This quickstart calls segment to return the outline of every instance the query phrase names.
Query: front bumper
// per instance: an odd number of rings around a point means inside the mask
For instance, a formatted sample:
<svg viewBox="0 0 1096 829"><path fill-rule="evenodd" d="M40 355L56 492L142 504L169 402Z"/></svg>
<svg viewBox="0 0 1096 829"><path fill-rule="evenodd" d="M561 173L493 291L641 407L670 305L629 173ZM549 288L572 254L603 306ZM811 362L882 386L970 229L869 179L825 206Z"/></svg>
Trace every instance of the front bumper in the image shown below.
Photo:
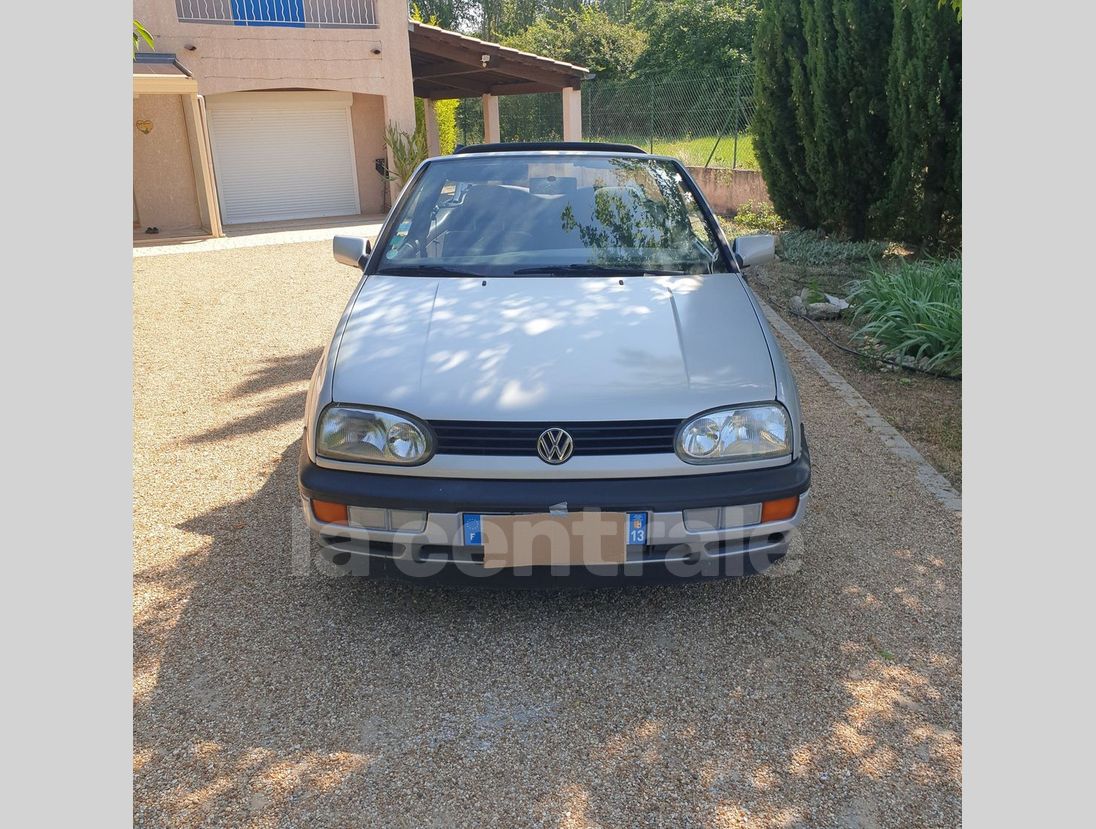
<svg viewBox="0 0 1096 829"><path fill-rule="evenodd" d="M594 480L497 480L412 477L328 469L312 464L303 446L299 466L299 483L306 522L321 541L323 557L354 572L447 580L503 581L521 584L557 580L602 582L613 577L639 581L737 576L761 571L786 553L791 533L803 519L811 478L809 452L804 441L803 452L795 462L781 467L692 476ZM627 564L600 567L536 568L491 571L482 566L482 548L463 546L463 513L498 514L546 513L563 502L570 513L590 508L610 512L648 512L648 544L629 546ZM311 499L368 507L428 512L425 529L420 532L386 531L318 521L310 508ZM799 505L792 518L726 529L699 530L686 526L683 510L754 504L799 495Z"/></svg>

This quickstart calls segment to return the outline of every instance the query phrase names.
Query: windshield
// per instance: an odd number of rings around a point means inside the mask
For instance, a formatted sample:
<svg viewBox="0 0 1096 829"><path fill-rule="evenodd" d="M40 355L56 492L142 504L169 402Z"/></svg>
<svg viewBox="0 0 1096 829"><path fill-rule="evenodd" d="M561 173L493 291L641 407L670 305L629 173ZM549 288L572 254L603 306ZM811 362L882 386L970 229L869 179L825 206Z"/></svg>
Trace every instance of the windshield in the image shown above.
<svg viewBox="0 0 1096 829"><path fill-rule="evenodd" d="M517 154L505 156L470 156L429 163L396 218L384 245L377 273L506 276L528 273L707 273L727 271L712 228L675 164L663 159L575 155L550 156Z"/></svg>

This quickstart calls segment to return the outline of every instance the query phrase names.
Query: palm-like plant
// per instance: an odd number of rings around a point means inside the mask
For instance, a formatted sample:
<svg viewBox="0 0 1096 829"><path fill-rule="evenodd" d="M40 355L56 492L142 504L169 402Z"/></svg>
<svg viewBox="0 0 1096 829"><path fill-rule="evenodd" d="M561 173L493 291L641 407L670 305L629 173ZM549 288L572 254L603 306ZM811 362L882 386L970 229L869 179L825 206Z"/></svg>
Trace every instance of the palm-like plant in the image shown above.
<svg viewBox="0 0 1096 829"><path fill-rule="evenodd" d="M413 133L406 132L393 123L389 123L385 132L385 142L390 151L392 158L392 168L386 179L390 181L396 181L402 185L408 180L416 168L427 156L427 145L425 132L421 127L416 129Z"/></svg>
<svg viewBox="0 0 1096 829"><path fill-rule="evenodd" d="M899 358L908 357L918 361L928 370L959 375L962 362L962 287L961 260L928 260L903 264L893 271L877 266L871 269L867 277L857 282L848 298L853 307L853 318L864 323L855 333L856 338L871 338L889 354Z"/></svg>
<svg viewBox="0 0 1096 829"><path fill-rule="evenodd" d="M133 44L133 51L134 61L138 51L141 40L144 40L148 45L150 49L154 49L154 39L145 27L137 20L133 18L133 30L132 34Z"/></svg>

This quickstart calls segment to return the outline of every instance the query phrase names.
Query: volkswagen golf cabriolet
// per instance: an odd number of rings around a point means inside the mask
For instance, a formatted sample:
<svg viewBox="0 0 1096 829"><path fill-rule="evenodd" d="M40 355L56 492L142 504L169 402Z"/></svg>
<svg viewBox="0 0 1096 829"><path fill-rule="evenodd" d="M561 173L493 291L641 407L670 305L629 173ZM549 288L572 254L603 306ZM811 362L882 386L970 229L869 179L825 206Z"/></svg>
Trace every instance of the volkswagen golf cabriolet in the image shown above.
<svg viewBox="0 0 1096 829"><path fill-rule="evenodd" d="M373 245L361 238L335 237L334 258L363 274L313 374L308 395L298 478L305 517L327 560L359 572L429 578L531 581L665 580L744 575L761 571L786 553L790 535L803 518L810 482L810 463L795 380L741 269L773 258L772 236L745 236L730 245L700 190L680 162L625 145L562 143L478 145L424 161L406 184Z"/></svg>

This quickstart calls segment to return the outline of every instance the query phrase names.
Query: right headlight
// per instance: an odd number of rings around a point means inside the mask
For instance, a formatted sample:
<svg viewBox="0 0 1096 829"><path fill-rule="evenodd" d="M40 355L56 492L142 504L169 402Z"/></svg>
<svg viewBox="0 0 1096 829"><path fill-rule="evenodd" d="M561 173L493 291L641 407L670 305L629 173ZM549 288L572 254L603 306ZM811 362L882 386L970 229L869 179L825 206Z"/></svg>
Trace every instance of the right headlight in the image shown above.
<svg viewBox="0 0 1096 829"><path fill-rule="evenodd" d="M792 430L791 419L784 407L778 404L767 404L728 408L705 413L686 422L678 431L676 441L676 453L688 463L707 463L766 459L792 454Z"/></svg>
<svg viewBox="0 0 1096 829"><path fill-rule="evenodd" d="M407 465L413 465L425 462L433 452L430 433L424 425L406 416L389 411L336 405L330 405L323 411L317 429L316 454L331 459Z"/></svg>

